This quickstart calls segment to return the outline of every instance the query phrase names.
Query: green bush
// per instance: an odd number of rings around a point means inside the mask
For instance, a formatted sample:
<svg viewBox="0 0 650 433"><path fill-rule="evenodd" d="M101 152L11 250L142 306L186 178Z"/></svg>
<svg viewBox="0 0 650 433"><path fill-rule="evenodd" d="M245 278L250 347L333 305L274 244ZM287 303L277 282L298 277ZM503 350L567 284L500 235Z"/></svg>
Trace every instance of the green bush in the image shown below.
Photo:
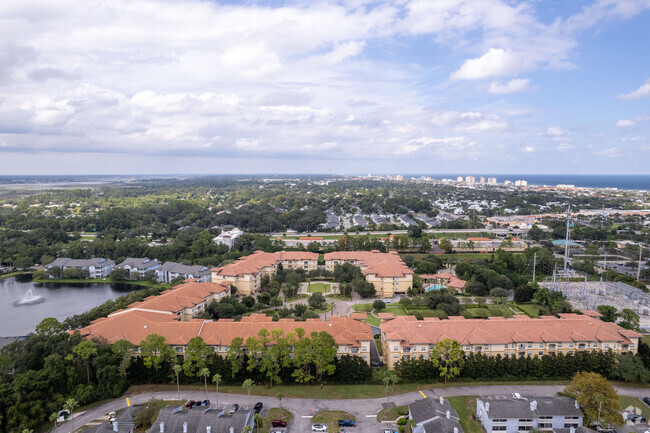
<svg viewBox="0 0 650 433"><path fill-rule="evenodd" d="M397 423L399 426L403 426L407 424L407 421L405 417L402 417L398 419Z"/></svg>

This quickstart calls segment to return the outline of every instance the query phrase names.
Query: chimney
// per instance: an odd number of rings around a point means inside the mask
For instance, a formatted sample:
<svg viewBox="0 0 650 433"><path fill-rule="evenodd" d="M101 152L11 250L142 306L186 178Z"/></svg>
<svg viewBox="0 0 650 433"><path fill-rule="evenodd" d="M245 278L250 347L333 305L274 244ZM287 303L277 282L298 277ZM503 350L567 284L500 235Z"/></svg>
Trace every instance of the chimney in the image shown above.
<svg viewBox="0 0 650 433"><path fill-rule="evenodd" d="M450 412L448 409L446 412L446 418L449 419L450 419Z"/></svg>
<svg viewBox="0 0 650 433"><path fill-rule="evenodd" d="M442 396L440 396L439 401L441 405L444 404L444 400Z"/></svg>
<svg viewBox="0 0 650 433"><path fill-rule="evenodd" d="M488 412L489 412L490 407L490 403L488 402L486 402L485 405L485 411Z"/></svg>
<svg viewBox="0 0 650 433"><path fill-rule="evenodd" d="M183 432L183 433L187 433L188 431L188 426L187 422L184 422L182 426Z"/></svg>
<svg viewBox="0 0 650 433"><path fill-rule="evenodd" d="M536 400L534 400L530 402L530 409L531 411L535 411L537 407L537 403Z"/></svg>
<svg viewBox="0 0 650 433"><path fill-rule="evenodd" d="M206 433L211 433L211 426L207 425L209 426L206 426Z"/></svg>
<svg viewBox="0 0 650 433"><path fill-rule="evenodd" d="M160 422L160 433L164 433L165 431L165 424L164 422Z"/></svg>
<svg viewBox="0 0 650 433"><path fill-rule="evenodd" d="M579 405L577 401L578 400L574 400L575 407L578 409L579 409Z"/></svg>
<svg viewBox="0 0 650 433"><path fill-rule="evenodd" d="M118 432L119 430L119 423L117 421L113 421L112 426L113 432Z"/></svg>

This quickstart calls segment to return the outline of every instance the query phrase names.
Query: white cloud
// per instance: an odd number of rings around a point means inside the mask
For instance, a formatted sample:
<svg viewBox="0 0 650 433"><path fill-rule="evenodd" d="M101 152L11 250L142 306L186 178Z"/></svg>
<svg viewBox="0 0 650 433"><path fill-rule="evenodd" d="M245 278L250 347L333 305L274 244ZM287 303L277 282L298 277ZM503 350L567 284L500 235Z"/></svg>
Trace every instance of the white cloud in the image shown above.
<svg viewBox="0 0 650 433"><path fill-rule="evenodd" d="M624 142L643 142L647 141L647 138L642 136L634 136L632 137L625 137L621 138L621 141Z"/></svg>
<svg viewBox="0 0 650 433"><path fill-rule="evenodd" d="M512 75L519 73L525 68L521 60L511 52L503 49L490 48L482 57L466 60L459 69L453 72L450 77L453 80L472 80L492 77Z"/></svg>
<svg viewBox="0 0 650 433"><path fill-rule="evenodd" d="M535 147L531 146L526 146L522 148L522 152L527 153L534 153L536 151Z"/></svg>
<svg viewBox="0 0 650 433"><path fill-rule="evenodd" d="M574 147L570 144L565 142L561 143L559 143L555 148L558 150L562 151L570 149Z"/></svg>
<svg viewBox="0 0 650 433"><path fill-rule="evenodd" d="M489 93L498 94L508 94L520 92L527 89L530 79L524 79L516 78L504 83L499 82L495 82L491 83L489 89Z"/></svg>
<svg viewBox="0 0 650 433"><path fill-rule="evenodd" d="M466 112L448 111L434 116L431 121L434 125L441 126L451 126L458 131L474 133L492 131L502 131L507 129L511 126L507 120L495 114L484 114L480 112Z"/></svg>
<svg viewBox="0 0 650 433"><path fill-rule="evenodd" d="M605 156L603 157L613 158L621 156L619 149L616 147L612 147L604 149L594 152L596 155Z"/></svg>
<svg viewBox="0 0 650 433"><path fill-rule="evenodd" d="M622 94L618 96L618 99L625 100L633 100L649 98L650 96L650 78L646 82L637 89L631 92L626 94Z"/></svg>
<svg viewBox="0 0 650 433"><path fill-rule="evenodd" d="M629 119L622 119L618 121L617 120L616 126L619 127L627 127L636 125L636 121Z"/></svg>
<svg viewBox="0 0 650 433"><path fill-rule="evenodd" d="M548 127L545 133L545 135L555 137L559 136L563 136L565 134L561 127L555 126L551 126L553 127Z"/></svg>

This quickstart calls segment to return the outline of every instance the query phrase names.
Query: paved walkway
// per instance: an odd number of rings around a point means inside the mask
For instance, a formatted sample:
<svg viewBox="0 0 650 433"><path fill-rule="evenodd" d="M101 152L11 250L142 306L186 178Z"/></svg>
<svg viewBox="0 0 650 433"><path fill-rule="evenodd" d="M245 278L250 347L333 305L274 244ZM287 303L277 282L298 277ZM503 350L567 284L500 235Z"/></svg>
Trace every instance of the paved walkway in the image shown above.
<svg viewBox="0 0 650 433"><path fill-rule="evenodd" d="M309 417L321 410L343 410L353 413L364 425L363 431L369 431L380 425L372 418L383 408L382 404L387 402L387 398L363 399L309 399L283 398L282 407L293 412L292 431L309 431ZM426 389L422 392L428 397L447 397L469 395L486 397L490 396L507 395L517 392L524 396L552 396L563 390L564 386L544 385L494 385L492 386L463 386L444 388ZM226 407L234 403L240 404L243 409L251 408L254 403L260 401L267 408L280 406L280 402L274 397L249 396L237 394L231 394L208 392L207 397L215 406ZM126 398L121 398L106 403L75 416L74 427L78 428L106 414L127 407ZM178 393L174 391L159 392L138 394L130 397L130 404L135 405L142 404L153 398L164 400L178 400ZM650 396L650 388L615 387L620 395L632 396L639 398ZM390 397L390 401L402 406L422 398L422 394L418 391ZM206 394L202 391L181 391L180 396L181 400L196 399L206 399ZM66 433L71 432L72 423L69 421L52 431L56 433Z"/></svg>

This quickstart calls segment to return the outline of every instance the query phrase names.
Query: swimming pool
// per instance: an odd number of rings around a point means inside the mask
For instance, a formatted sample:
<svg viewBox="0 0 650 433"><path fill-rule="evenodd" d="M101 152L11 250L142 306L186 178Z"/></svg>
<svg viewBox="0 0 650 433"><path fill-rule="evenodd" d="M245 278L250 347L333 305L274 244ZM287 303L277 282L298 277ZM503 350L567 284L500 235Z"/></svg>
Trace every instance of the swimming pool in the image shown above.
<svg viewBox="0 0 650 433"><path fill-rule="evenodd" d="M438 284L433 284L426 288L426 292L427 291L439 290L445 286Z"/></svg>

